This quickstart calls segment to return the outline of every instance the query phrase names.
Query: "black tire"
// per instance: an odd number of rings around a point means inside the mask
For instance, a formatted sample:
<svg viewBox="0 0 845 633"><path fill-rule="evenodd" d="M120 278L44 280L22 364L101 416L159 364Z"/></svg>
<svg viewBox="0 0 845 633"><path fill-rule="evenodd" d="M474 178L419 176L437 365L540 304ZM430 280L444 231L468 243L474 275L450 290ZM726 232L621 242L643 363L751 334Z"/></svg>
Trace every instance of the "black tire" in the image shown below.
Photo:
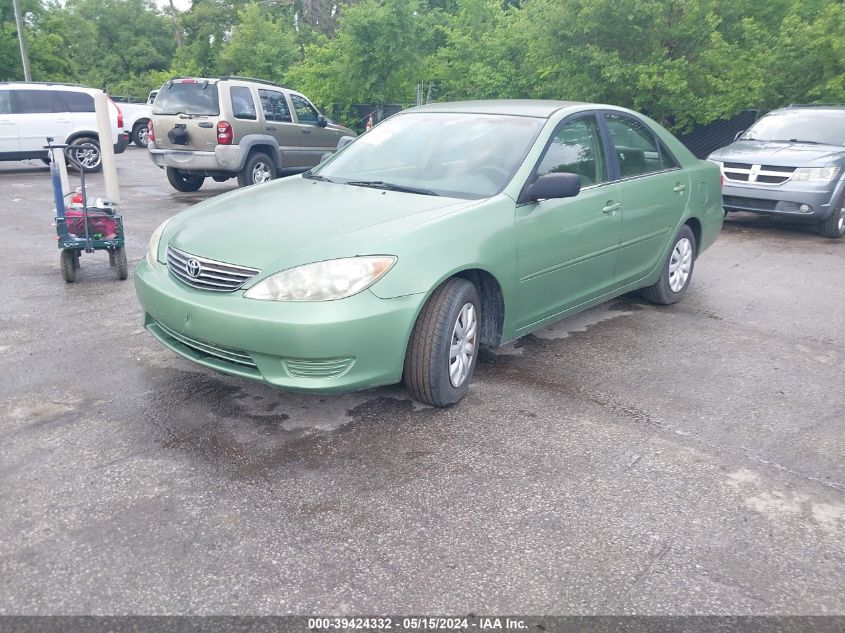
<svg viewBox="0 0 845 633"><path fill-rule="evenodd" d="M147 148L149 141L148 134L149 136L149 124L147 120L142 120L134 124L131 134L131 139L135 145L141 148Z"/></svg>
<svg viewBox="0 0 845 633"><path fill-rule="evenodd" d="M448 280L435 291L426 303L414 326L406 354L403 373L403 380L412 398L417 401L435 406L447 406L457 403L466 395L477 363L481 316L481 304L477 288L466 279L456 277ZM475 327L473 337L474 350L469 362L469 369L456 387L453 383L450 374L450 348L458 319L467 304L471 304L475 312Z"/></svg>
<svg viewBox="0 0 845 633"><path fill-rule="evenodd" d="M250 154L241 170L237 175L239 185L243 187L268 181L276 178L276 171L274 163L268 155L262 152L257 151ZM266 180L256 180L258 172L266 174Z"/></svg>
<svg viewBox="0 0 845 633"><path fill-rule="evenodd" d="M845 193L837 201L832 214L828 219L821 223L819 227L821 235L829 238L836 239L843 237L845 234Z"/></svg>
<svg viewBox="0 0 845 633"><path fill-rule="evenodd" d="M83 169L87 172L98 172L102 170L102 157L98 140L91 137L78 137L70 142L65 151L68 161L68 165L73 167L78 170Z"/></svg>
<svg viewBox="0 0 845 633"><path fill-rule="evenodd" d="M125 249L122 245L113 249L113 258L115 263L117 275L119 280L126 280L128 276L128 264Z"/></svg>
<svg viewBox="0 0 845 633"><path fill-rule="evenodd" d="M194 174L169 167L167 167L166 172L168 180L173 187L178 191L183 192L194 192L200 189L206 177L200 175Z"/></svg>
<svg viewBox="0 0 845 633"><path fill-rule="evenodd" d="M76 279L76 272L78 268L77 256L73 249L62 249L60 256L60 265L63 279L68 283L73 283Z"/></svg>
<svg viewBox="0 0 845 633"><path fill-rule="evenodd" d="M668 305L676 303L682 299L687 291L692 278L697 251L697 245L694 233L688 225L684 225L675 237L665 262L659 279L654 285L641 289L641 295L648 301L655 304ZM681 244L683 240L687 240L690 251L687 276L680 288L676 290L672 290L672 284L670 267L673 263L673 259L684 249Z"/></svg>

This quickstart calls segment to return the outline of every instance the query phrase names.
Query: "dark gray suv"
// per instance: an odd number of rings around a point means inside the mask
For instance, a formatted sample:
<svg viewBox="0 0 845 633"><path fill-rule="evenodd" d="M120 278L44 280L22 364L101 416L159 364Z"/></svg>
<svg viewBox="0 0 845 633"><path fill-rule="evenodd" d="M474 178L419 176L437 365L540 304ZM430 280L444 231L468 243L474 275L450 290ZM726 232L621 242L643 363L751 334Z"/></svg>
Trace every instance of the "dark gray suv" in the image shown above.
<svg viewBox="0 0 845 633"><path fill-rule="evenodd" d="M783 216L807 223L817 223L822 234L833 239L845 236L845 105L794 105L767 113L733 143L712 153L708 159L720 165L724 179L723 204L725 211L746 211Z"/></svg>

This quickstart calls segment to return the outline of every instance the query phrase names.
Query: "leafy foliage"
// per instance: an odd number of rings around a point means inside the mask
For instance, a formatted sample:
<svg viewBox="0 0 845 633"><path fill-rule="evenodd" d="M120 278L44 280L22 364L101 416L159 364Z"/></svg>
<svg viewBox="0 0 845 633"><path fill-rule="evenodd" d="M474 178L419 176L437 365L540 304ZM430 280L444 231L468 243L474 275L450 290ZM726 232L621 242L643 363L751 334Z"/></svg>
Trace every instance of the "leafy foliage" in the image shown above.
<svg viewBox="0 0 845 633"><path fill-rule="evenodd" d="M239 74L286 82L308 94L321 105L347 107L353 103L413 103L420 82L436 100L488 98L547 98L608 102L642 110L677 131L728 116L746 108L769 108L795 101L845 101L845 5L837 0L594 0L240 0L194 0L191 9L175 17L149 0L49 0L23 0L33 79L75 81L141 97L173 75ZM0 6L0 80L20 79L20 61L11 6Z"/></svg>

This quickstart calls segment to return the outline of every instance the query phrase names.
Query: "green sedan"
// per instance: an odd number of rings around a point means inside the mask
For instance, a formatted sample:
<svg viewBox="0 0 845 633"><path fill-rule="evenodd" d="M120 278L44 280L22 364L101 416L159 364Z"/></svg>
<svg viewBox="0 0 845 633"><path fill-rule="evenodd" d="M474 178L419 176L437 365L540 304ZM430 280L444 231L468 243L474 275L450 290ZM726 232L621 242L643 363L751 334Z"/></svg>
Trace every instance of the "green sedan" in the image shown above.
<svg viewBox="0 0 845 633"><path fill-rule="evenodd" d="M413 399L439 407L456 403L467 393L482 346L496 347L597 304L639 288L648 301L672 305L687 293L697 256L717 239L722 223L719 167L697 159L669 132L645 116L614 106L552 101L485 101L436 104L411 109L389 118L307 173L217 196L175 216L154 230L146 258L136 268L135 283L148 331L170 349L199 364L226 374L257 380L283 389L323 393L357 390L404 381Z"/></svg>

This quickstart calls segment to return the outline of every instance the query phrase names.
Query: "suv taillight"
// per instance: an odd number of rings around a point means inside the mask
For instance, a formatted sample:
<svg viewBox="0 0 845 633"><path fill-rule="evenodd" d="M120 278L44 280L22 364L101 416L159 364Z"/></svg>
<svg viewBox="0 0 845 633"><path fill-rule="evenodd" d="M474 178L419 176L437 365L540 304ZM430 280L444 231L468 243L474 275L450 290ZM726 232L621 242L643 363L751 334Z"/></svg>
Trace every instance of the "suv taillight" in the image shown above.
<svg viewBox="0 0 845 633"><path fill-rule="evenodd" d="M155 141L154 130L153 122L151 118L147 124L149 136L148 137L150 142L151 142Z"/></svg>
<svg viewBox="0 0 845 633"><path fill-rule="evenodd" d="M119 131L122 131L124 128L124 120L122 112L119 106L110 98L109 99L115 107L117 111L117 126Z"/></svg>
<svg viewBox="0 0 845 633"><path fill-rule="evenodd" d="M228 145L232 143L233 139L233 134L232 127L227 121L220 121L217 125L217 135L218 143L224 145Z"/></svg>

